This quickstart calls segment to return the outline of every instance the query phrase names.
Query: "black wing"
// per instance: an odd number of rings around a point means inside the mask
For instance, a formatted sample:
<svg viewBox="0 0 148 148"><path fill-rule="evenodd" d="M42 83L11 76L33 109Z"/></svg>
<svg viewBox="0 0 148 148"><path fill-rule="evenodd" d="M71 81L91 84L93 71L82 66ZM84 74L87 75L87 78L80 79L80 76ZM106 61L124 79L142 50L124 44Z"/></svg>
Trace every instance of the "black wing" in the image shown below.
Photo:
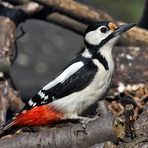
<svg viewBox="0 0 148 148"><path fill-rule="evenodd" d="M65 80L65 81L61 83L62 82L57 83L56 85L52 87L47 90L42 89L39 94L38 92L30 101L30 103L28 102L24 108L25 109L29 109L33 107L34 106L38 106L49 103L55 100L59 99L68 95L72 93L80 91L85 88L87 87L94 77L97 71L98 70L96 65L89 59L83 61L84 64L83 67L82 67L72 75ZM40 95L41 94L43 95Z"/></svg>

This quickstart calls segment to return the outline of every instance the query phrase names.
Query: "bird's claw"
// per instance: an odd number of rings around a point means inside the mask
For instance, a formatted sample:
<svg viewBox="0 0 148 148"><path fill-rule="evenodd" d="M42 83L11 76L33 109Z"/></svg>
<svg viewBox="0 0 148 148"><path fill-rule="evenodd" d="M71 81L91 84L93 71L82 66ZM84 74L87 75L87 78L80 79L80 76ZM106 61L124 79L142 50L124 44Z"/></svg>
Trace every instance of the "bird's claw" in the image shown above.
<svg viewBox="0 0 148 148"><path fill-rule="evenodd" d="M81 131L86 134L87 134L86 127L90 122L94 121L97 117L91 118L85 117L81 117L80 122L80 123L82 126L82 130Z"/></svg>
<svg viewBox="0 0 148 148"><path fill-rule="evenodd" d="M86 129L86 127L90 122L94 121L97 117L91 118L86 117L82 117L80 120L81 125Z"/></svg>
<svg viewBox="0 0 148 148"><path fill-rule="evenodd" d="M87 134L86 127L90 122L94 121L97 117L97 116L92 118L80 116L73 114L75 115L73 115L68 119L72 119L77 120L75 119L79 120L80 125L81 123L82 129L78 129L77 132L78 134L78 132L82 132L86 134Z"/></svg>

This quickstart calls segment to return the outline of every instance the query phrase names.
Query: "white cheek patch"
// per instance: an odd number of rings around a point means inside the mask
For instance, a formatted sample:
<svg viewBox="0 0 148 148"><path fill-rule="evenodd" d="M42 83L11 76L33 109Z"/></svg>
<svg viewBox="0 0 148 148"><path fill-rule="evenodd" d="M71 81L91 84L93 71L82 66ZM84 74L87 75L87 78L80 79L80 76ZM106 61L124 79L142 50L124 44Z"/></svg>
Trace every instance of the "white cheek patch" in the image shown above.
<svg viewBox="0 0 148 148"><path fill-rule="evenodd" d="M102 33L101 34L100 29L100 28L93 31L88 32L85 37L85 41L86 41L90 44L97 45L104 39L112 33L111 31L105 32L107 33Z"/></svg>
<svg viewBox="0 0 148 148"><path fill-rule="evenodd" d="M70 66L66 69L54 80L49 83L44 87L43 86L43 90L47 90L53 87L59 83L62 83L76 72L82 67L84 66L84 63L82 62L79 62L75 63Z"/></svg>

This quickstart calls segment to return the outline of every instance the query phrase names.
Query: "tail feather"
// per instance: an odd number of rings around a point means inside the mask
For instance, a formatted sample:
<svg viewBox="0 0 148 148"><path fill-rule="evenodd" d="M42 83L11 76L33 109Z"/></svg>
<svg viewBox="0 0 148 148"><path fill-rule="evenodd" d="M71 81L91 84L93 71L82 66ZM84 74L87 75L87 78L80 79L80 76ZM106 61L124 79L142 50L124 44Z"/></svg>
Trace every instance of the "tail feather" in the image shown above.
<svg viewBox="0 0 148 148"><path fill-rule="evenodd" d="M14 123L14 121L10 121L10 122L6 124L1 126L0 129L0 135L4 133L4 132L12 127L13 127Z"/></svg>

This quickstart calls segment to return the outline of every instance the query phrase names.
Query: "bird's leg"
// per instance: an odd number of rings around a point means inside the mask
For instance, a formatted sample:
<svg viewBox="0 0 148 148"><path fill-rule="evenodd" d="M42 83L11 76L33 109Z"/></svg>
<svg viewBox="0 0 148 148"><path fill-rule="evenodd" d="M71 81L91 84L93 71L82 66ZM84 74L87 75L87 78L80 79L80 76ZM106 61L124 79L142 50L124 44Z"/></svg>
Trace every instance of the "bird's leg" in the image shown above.
<svg viewBox="0 0 148 148"><path fill-rule="evenodd" d="M89 117L83 117L83 116L79 116L75 114L70 116L70 119L79 120L80 124L82 125L83 130L81 130L82 131L87 134L87 132L86 132L86 127L88 123L94 121L95 119L97 119L97 116L94 117L92 118L89 118ZM80 130L79 131L80 131Z"/></svg>
<svg viewBox="0 0 148 148"><path fill-rule="evenodd" d="M86 126L89 122L96 120L94 119L97 119L97 116L91 118L89 117L80 116L76 114L72 114L69 118L68 116L69 119L79 120L80 123L84 124L84 122Z"/></svg>
<svg viewBox="0 0 148 148"><path fill-rule="evenodd" d="M78 116L79 119L81 124L85 130L87 125L88 124L98 118L97 117L97 116L92 118L80 116Z"/></svg>

